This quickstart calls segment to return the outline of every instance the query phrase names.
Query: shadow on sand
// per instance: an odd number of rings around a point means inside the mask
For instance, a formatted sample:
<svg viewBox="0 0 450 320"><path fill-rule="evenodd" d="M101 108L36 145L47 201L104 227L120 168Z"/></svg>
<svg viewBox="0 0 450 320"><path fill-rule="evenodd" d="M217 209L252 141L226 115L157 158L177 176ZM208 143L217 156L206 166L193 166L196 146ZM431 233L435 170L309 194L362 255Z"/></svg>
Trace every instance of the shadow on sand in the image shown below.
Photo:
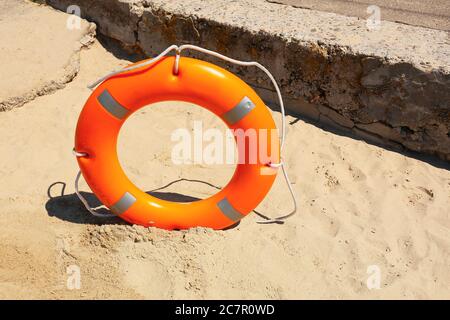
<svg viewBox="0 0 450 320"><path fill-rule="evenodd" d="M128 223L118 217L96 217L89 213L75 193L65 195L66 182L58 182L51 184L48 188L47 193L49 200L46 202L45 207L49 216L73 223L84 224L126 224ZM147 192L149 194L162 200L177 202L194 202L202 199L174 192L163 192L161 191L176 183L184 181L195 183L202 183L219 190L222 188L204 181L191 179L178 179L171 182L166 185ZM85 198L92 208L100 207L102 204L93 193L80 191L81 195ZM96 212L103 214L109 214L110 212L106 207L97 208ZM225 229L226 230L231 229L239 225L239 222ZM56 191L58 187L61 188L58 196L53 195Z"/></svg>

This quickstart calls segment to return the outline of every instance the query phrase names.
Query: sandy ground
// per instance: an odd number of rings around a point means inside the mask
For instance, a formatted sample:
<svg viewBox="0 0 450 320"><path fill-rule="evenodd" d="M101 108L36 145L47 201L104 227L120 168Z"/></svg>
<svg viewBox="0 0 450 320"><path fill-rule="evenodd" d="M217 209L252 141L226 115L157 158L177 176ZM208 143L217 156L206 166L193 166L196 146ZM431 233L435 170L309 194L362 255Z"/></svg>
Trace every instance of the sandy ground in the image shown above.
<svg viewBox="0 0 450 320"><path fill-rule="evenodd" d="M92 47L81 52L81 63L79 75L62 90L40 97L20 108L0 113L0 298L218 298L273 298L277 299L330 298L450 298L450 171L346 137L333 134L291 117L289 121L286 159L300 206L298 214L283 225L258 225L258 215L252 213L236 227L226 231L199 229L172 232L126 225L117 218L104 221L90 216L74 194L73 180L78 168L71 153L78 114L90 93L86 85L111 70L129 63L114 56L97 42ZM119 148L121 160L128 174L142 188L151 190L181 178L202 180L221 187L231 178L233 166L174 166L170 159L170 133L175 127L192 125L192 121L203 119L210 126L221 126L220 121L199 108L179 103L165 103L145 108L127 122L121 134ZM215 192L216 188L197 182L181 181L159 191L161 197L183 199L187 197L203 198ZM289 195L280 176L268 197L258 209L265 214L276 215L290 210ZM66 284L69 276L66 269L75 265L81 270L81 289L69 290ZM380 289L367 289L368 268L374 265L382 271ZM83 184L88 200L95 203L95 199Z"/></svg>

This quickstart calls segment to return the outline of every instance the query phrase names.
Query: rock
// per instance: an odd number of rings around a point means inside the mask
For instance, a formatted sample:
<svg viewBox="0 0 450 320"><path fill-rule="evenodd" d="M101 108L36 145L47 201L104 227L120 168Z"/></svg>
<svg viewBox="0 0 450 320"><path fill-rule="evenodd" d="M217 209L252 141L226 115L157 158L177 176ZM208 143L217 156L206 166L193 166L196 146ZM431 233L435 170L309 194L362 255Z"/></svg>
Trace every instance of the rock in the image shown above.
<svg viewBox="0 0 450 320"><path fill-rule="evenodd" d="M231 2L227 0L109 0L94 2L87 0L46 0L49 4L64 11L71 4L80 5L83 16L99 24L100 33L119 41L125 46L144 53L149 56L153 56L172 44L190 43L214 50L241 60L256 60L267 67L280 83L288 111L348 130L354 126L371 124L371 128L352 130L356 134L361 133L362 137L370 136L370 130L376 130L376 140L390 144L393 139L408 149L435 155L445 159L450 159L450 47L447 32L384 21L381 28L377 32L366 28L366 21L361 19L282 5L259 0L243 0ZM266 93L274 90L265 74L254 68L245 68L226 64L214 58L190 52L184 53L225 66L255 87L257 92L271 99L266 102L270 105L276 105L276 95ZM381 129L384 124L393 130Z"/></svg>
<svg viewBox="0 0 450 320"><path fill-rule="evenodd" d="M84 0L71 1L59 0L47 0L46 3L62 11L66 12L69 6L76 5L80 8L81 17L95 23L98 28L98 32L112 38L121 41L126 47L135 48L137 40L136 35L136 29L143 12L143 0L104 0L100 1Z"/></svg>
<svg viewBox="0 0 450 320"><path fill-rule="evenodd" d="M330 108L326 107L322 105L319 105L318 107L320 114L320 119L324 119L322 118L325 117L328 119L325 121L329 121L331 125L336 123L338 128L339 127L352 128L354 125L353 121L347 118Z"/></svg>
<svg viewBox="0 0 450 320"><path fill-rule="evenodd" d="M359 128L371 133L373 133L379 136L379 137L383 137L393 141L397 141L398 143L402 139L401 135L399 131L380 122L374 122L376 123L366 124L357 124L356 126Z"/></svg>
<svg viewBox="0 0 450 320"><path fill-rule="evenodd" d="M67 27L67 20L72 16L40 6L36 4L20 0L3 0L0 5L0 37L2 41L0 45L0 67L2 74L0 81L0 112L18 107L39 96L51 93L58 89L62 88L75 77L79 69L79 52L82 48L91 44L95 35L95 25L84 20L80 20L80 27L72 30Z"/></svg>

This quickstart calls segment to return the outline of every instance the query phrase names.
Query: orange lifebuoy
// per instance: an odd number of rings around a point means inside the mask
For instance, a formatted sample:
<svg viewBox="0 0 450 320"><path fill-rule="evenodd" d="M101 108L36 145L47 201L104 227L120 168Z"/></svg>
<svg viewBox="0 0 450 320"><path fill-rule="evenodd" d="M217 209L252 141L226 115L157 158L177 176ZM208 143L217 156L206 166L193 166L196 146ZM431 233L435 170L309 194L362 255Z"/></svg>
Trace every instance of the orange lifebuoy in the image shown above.
<svg viewBox="0 0 450 320"><path fill-rule="evenodd" d="M108 79L96 88L87 101L80 115L76 129L75 148L78 152L83 152L88 155L77 159L83 176L98 199L114 213L130 223L167 229L185 229L199 226L222 229L234 224L257 207L269 191L276 177L276 168L267 167L268 163L259 158L255 163L239 163L231 180L222 190L207 199L186 203L180 203L161 200L142 191L129 180L119 163L116 147L119 132L122 125L132 113L144 106L161 101L175 100L193 103L206 108L218 116L232 129L265 129L273 132L276 127L270 112L259 96L242 80L228 71L209 63L197 59L183 58L177 75L173 74L174 57L167 57L152 65L121 73ZM269 134L264 138L271 163L280 163L278 135Z"/></svg>

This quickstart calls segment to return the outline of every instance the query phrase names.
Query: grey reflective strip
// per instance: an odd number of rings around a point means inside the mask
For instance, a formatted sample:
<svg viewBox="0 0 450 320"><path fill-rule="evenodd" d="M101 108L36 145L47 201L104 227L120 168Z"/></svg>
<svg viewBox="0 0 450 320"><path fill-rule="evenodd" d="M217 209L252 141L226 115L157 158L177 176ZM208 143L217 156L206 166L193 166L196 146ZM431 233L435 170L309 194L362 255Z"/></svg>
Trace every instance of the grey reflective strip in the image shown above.
<svg viewBox="0 0 450 320"><path fill-rule="evenodd" d="M128 114L129 110L125 108L119 103L115 100L108 90L105 90L98 96L98 100L103 107L111 114L117 118L122 119Z"/></svg>
<svg viewBox="0 0 450 320"><path fill-rule="evenodd" d="M243 215L234 208L228 200L229 199L225 198L224 199L217 203L217 205L224 215L228 217L230 220L234 221L238 221L244 217L244 215Z"/></svg>
<svg viewBox="0 0 450 320"><path fill-rule="evenodd" d="M119 215L120 215L126 211L136 202L136 198L132 195L130 193L126 192L121 198L120 200L113 205L110 209L114 214Z"/></svg>
<svg viewBox="0 0 450 320"><path fill-rule="evenodd" d="M230 125L232 125L236 123L246 116L250 111L254 109L255 105L248 97L244 97L235 107L227 112L223 115L223 119Z"/></svg>

